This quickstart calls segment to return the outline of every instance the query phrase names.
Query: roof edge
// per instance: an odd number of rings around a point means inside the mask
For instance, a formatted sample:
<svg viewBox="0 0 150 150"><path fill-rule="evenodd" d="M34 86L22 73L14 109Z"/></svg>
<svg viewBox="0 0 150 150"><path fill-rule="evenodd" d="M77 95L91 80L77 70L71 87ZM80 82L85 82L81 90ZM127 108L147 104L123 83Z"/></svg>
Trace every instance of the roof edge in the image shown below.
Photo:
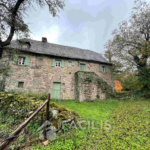
<svg viewBox="0 0 150 150"><path fill-rule="evenodd" d="M35 52L31 51L33 52L25 50L24 50L17 48L18 49L8 47L7 48L7 49L13 49L21 51L27 53L31 53L40 55L44 55L56 57L59 58L57 57L62 58L68 58L69 59L70 58L76 60L82 60L90 62L97 62L108 65L112 66L113 64L108 62L104 62L91 60L84 59L76 58L67 57L54 55L42 53ZM6 49L6 47L4 48L5 49Z"/></svg>

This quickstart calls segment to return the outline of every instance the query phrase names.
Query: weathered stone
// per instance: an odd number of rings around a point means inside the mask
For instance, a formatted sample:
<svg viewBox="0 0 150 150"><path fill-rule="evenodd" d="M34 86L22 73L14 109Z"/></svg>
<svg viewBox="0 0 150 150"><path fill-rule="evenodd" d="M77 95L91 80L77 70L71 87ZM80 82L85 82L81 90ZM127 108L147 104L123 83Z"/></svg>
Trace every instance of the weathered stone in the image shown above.
<svg viewBox="0 0 150 150"><path fill-rule="evenodd" d="M53 117L57 118L58 111L56 110L52 110Z"/></svg>
<svg viewBox="0 0 150 150"><path fill-rule="evenodd" d="M80 66L78 62L79 61L73 60L71 61L75 61L75 66L71 66L68 64L68 60L64 58L61 59L64 60L64 68L58 67L52 67L52 58L42 55L41 55L39 60L35 54L23 53L21 55L26 57L26 56L30 58L29 66L22 66L14 65L11 60L10 62L11 72L11 76L7 77L5 85L5 90L7 91L12 90L30 92L31 90L34 92L48 92L52 93L53 91L53 82L61 82L61 99L76 99L75 89L76 89L75 73L79 71L80 70ZM100 72L100 63L98 63L82 61L82 62L86 64L86 72L90 72L89 73L93 72L99 77L100 77L110 85L112 84L111 73L111 69L108 70L108 73L104 73ZM17 83L21 81L25 83L23 88L19 88ZM95 95L96 88L93 89L92 98L94 94ZM86 85L86 87L90 87L90 85ZM80 98L84 100L84 96ZM1 97L3 96L2 94Z"/></svg>
<svg viewBox="0 0 150 150"><path fill-rule="evenodd" d="M81 101L88 100L89 101L97 99L97 94L101 95L100 96L99 100L100 99L101 100L105 99L108 93L112 93L113 91L110 85L100 77L96 74L93 72L80 72L80 71L75 73L75 78L76 86L75 91L76 95L76 99L80 99L78 100ZM104 91L105 88L105 93Z"/></svg>

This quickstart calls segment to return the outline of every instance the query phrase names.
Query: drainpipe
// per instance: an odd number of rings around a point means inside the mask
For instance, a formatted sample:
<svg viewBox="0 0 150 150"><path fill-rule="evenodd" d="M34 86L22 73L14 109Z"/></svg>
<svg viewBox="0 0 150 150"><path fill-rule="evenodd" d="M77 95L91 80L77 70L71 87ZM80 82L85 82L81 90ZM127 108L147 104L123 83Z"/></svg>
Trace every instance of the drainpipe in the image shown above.
<svg viewBox="0 0 150 150"><path fill-rule="evenodd" d="M111 81L113 92L114 93L115 93L115 89L114 80L113 69L111 67L111 77L112 83ZM113 67L113 66L112 65L112 67Z"/></svg>
<svg viewBox="0 0 150 150"><path fill-rule="evenodd" d="M6 80L7 74L5 74L3 78L2 84L0 90L1 91L5 90L4 89L4 87ZM10 56L9 54L8 59L6 63L7 68L9 65Z"/></svg>

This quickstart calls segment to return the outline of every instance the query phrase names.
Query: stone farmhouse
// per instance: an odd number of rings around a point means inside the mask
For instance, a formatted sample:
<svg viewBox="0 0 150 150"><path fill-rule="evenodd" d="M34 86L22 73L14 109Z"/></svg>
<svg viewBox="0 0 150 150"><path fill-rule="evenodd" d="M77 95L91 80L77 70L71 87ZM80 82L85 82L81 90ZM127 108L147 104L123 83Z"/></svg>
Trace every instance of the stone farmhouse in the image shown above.
<svg viewBox="0 0 150 150"><path fill-rule="evenodd" d="M11 42L7 49L16 49L18 52L13 59L9 59L10 75L6 77L5 84L5 91L16 90L16 91L35 92L47 92L51 93L52 98L63 99L77 99L81 101L88 99L93 100L97 98L101 99L105 99L107 96L107 91L113 91L113 87L112 72L112 64L109 63L98 53L88 50L66 46L48 43L46 38L42 38L41 42L29 39L16 40ZM4 49L2 56L5 52Z"/></svg>

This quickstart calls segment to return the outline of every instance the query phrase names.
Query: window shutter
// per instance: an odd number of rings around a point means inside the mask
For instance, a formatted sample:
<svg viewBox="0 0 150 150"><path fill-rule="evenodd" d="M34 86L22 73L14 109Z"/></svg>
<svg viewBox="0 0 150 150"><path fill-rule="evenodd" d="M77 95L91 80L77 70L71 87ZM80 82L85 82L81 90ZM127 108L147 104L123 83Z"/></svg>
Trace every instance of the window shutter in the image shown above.
<svg viewBox="0 0 150 150"><path fill-rule="evenodd" d="M75 61L72 61L72 66L75 66Z"/></svg>
<svg viewBox="0 0 150 150"><path fill-rule="evenodd" d="M28 66L29 64L30 58L28 57L26 57L25 61L25 65Z"/></svg>
<svg viewBox="0 0 150 150"><path fill-rule="evenodd" d="M80 71L83 71L83 68L81 64L80 65Z"/></svg>
<svg viewBox="0 0 150 150"><path fill-rule="evenodd" d="M18 57L19 56L15 55L13 60L13 64L16 65L18 64Z"/></svg>
<svg viewBox="0 0 150 150"><path fill-rule="evenodd" d="M100 72L103 72L103 69L101 65L100 66Z"/></svg>
<svg viewBox="0 0 150 150"><path fill-rule="evenodd" d="M86 65L83 65L83 70L86 71Z"/></svg>
<svg viewBox="0 0 150 150"><path fill-rule="evenodd" d="M106 66L106 73L108 73L108 66Z"/></svg>
<svg viewBox="0 0 150 150"><path fill-rule="evenodd" d="M64 68L64 60L62 60L61 63L61 67Z"/></svg>
<svg viewBox="0 0 150 150"><path fill-rule="evenodd" d="M80 64L80 71L86 71L86 65L84 64Z"/></svg>
<svg viewBox="0 0 150 150"><path fill-rule="evenodd" d="M55 59L52 59L52 67L55 67Z"/></svg>

